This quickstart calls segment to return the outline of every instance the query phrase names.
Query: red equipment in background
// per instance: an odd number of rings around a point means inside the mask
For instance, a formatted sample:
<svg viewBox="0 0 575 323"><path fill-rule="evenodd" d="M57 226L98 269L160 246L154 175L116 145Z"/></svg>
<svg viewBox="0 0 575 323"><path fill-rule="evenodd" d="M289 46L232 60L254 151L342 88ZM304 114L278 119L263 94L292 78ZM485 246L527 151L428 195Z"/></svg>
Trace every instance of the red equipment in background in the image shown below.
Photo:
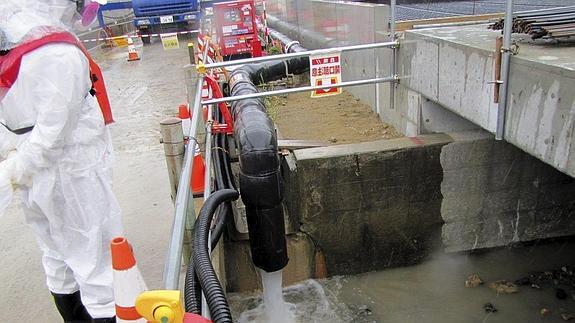
<svg viewBox="0 0 575 323"><path fill-rule="evenodd" d="M237 56L241 57L245 56L258 57L262 56L262 47L258 35L258 31L256 25L256 14L253 0L240 0L214 4L214 11L217 36L221 53L224 58L229 58L233 56Z"/></svg>

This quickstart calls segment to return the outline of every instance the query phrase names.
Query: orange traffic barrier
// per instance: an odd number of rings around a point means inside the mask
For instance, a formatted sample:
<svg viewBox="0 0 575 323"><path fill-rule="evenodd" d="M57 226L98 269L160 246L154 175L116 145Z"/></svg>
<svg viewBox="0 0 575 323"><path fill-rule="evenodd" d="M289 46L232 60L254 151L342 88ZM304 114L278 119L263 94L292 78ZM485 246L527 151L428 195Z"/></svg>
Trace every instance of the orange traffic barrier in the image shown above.
<svg viewBox="0 0 575 323"><path fill-rule="evenodd" d="M192 190L193 196L199 196L203 195L205 182L205 163L201 155L200 146L196 144L194 155L194 159L192 171L192 177L190 183ZM189 136L190 127L191 121L191 115L187 104L180 104L179 109L178 117L182 120L182 124L183 132L184 136Z"/></svg>
<svg viewBox="0 0 575 323"><path fill-rule="evenodd" d="M196 145L193 164L192 172L191 185L192 191L194 196L202 195L204 191L205 181L205 163L201 155L200 149L198 145Z"/></svg>
<svg viewBox="0 0 575 323"><path fill-rule="evenodd" d="M189 136L189 134L191 123L191 116L189 111L188 104L181 104L179 107L179 111L178 116L182 121L182 127L184 136Z"/></svg>
<svg viewBox="0 0 575 323"><path fill-rule="evenodd" d="M128 44L128 61L131 61L140 60L140 58L134 44L132 39L130 37L127 38Z"/></svg>
<svg viewBox="0 0 575 323"><path fill-rule="evenodd" d="M179 112L178 117L181 119L189 119L190 117L190 113L187 104L181 104L179 107Z"/></svg>
<svg viewBox="0 0 575 323"><path fill-rule="evenodd" d="M136 299L142 292L147 290L146 285L136 264L136 261L131 247L126 239L122 237L117 237L112 240L111 247L114 287L114 292L116 308L116 322L126 322L147 323L137 311L135 305Z"/></svg>

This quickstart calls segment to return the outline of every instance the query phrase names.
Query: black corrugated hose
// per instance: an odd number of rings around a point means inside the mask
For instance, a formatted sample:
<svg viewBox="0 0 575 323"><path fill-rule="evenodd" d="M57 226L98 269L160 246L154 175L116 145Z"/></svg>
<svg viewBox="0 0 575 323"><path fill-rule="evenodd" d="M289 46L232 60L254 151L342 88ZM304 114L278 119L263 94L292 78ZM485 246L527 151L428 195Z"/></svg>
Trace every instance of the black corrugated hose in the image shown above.
<svg viewBox="0 0 575 323"><path fill-rule="evenodd" d="M226 134L221 133L213 136L213 149L212 153L214 162L214 171L216 186L216 190L225 189L235 189L235 182L233 181L229 154L227 147L227 141ZM184 292L185 309L187 313L201 314L201 287L193 265L189 265L187 269L185 281ZM212 250L215 248L223 233L227 220L231 218L232 214L232 210L230 202L225 202L217 209L216 222L212 231L210 246ZM221 114L218 110L214 110L215 118L220 122L224 122ZM193 264L193 256L189 263Z"/></svg>
<svg viewBox="0 0 575 323"><path fill-rule="evenodd" d="M205 296L213 323L231 323L232 319L231 312L223 289L217 277L209 256L208 243L208 238L210 227L214 214L220 205L223 203L235 200L239 197L239 193L235 190L229 189L223 189L215 192L208 197L200 211L199 215L194 228L193 266Z"/></svg>

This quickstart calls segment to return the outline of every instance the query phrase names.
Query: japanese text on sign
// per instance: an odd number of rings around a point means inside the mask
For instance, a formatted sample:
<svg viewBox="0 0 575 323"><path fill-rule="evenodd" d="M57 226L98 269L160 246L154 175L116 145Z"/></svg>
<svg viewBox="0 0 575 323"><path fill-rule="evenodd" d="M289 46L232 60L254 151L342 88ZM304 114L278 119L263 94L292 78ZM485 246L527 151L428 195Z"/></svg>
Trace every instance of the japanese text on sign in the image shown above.
<svg viewBox="0 0 575 323"><path fill-rule="evenodd" d="M164 50L177 49L179 48L179 43L177 33L172 33L174 34L164 34L160 35L162 42L162 43Z"/></svg>
<svg viewBox="0 0 575 323"><path fill-rule="evenodd" d="M341 64L340 53L336 53L332 54L327 54L314 56L310 56L310 78L312 86L322 86L342 83L341 82ZM326 88L312 91L311 98L341 94L341 88Z"/></svg>

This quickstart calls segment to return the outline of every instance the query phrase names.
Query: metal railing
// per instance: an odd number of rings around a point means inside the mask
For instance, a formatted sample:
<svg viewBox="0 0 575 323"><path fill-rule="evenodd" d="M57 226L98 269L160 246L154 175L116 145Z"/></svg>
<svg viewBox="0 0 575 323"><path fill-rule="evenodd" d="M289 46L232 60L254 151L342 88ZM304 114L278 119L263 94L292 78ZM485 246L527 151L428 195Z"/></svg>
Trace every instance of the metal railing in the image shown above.
<svg viewBox="0 0 575 323"><path fill-rule="evenodd" d="M317 86L309 86L294 88L263 92L222 98L203 101L201 105L210 105L225 102L229 102L238 101L246 99L256 98L295 93L311 91L324 89L339 88L364 85L390 82L394 82L400 79L396 76L391 76L389 77L377 78L344 82L337 84L333 84Z"/></svg>
<svg viewBox="0 0 575 323"><path fill-rule="evenodd" d="M390 0L390 38L392 42L396 42L396 0ZM390 67L391 74L396 77L396 64L397 50L397 46L393 46L392 49ZM392 82L390 85L390 104L389 109L394 110L395 108L395 96L396 82ZM378 105L377 110L380 114L380 108Z"/></svg>
<svg viewBox="0 0 575 323"><path fill-rule="evenodd" d="M195 94L193 108L191 112L191 120L189 133L190 139L184 155L184 166L183 166L176 195L174 216L166 260L164 268L164 284L166 289L171 290L177 290L179 286L180 270L182 259L184 235L186 221L189 212L190 218L196 218L195 206L188 207L190 200L194 198L190 192L190 185L184 185L189 182L191 177L195 151L198 144L196 139L201 115L201 100L202 94L203 78L198 77ZM203 60L206 61L208 45L202 56Z"/></svg>
<svg viewBox="0 0 575 323"><path fill-rule="evenodd" d="M395 48L398 44L397 40L392 42L386 42L367 44L346 46L324 49L312 50L294 53L289 53L280 55L266 56L250 59L246 59L213 63L204 66L206 70L217 68L240 65L248 63L256 63L272 61L284 61L289 59L303 57L351 51L380 48ZM392 69L392 75L385 77L377 77L372 79L348 81L337 84L310 86L270 91L251 94L227 97L203 101L201 105L210 105L225 102L230 102L248 99L310 91L334 88L341 88L345 87L384 83L391 82L392 84L397 82L399 78L395 73L395 69Z"/></svg>
<svg viewBox="0 0 575 323"><path fill-rule="evenodd" d="M193 107L191 111L191 119L190 128L188 133L190 139L184 155L184 162L176 195L174 217L164 270L164 284L166 289L171 290L178 290L183 250L184 234L187 219L196 219L195 205L189 205L190 200L194 200L190 190L190 185L184 185L189 182L191 177L194 160L194 156L198 143L197 138L198 128L200 124L201 116L201 105L203 80L203 76L198 74ZM207 199L210 193L209 187L210 183L209 178L210 174L209 170L211 166L211 155L210 158L206 158L206 177L204 193L204 199ZM208 54L209 45L206 45L201 60L206 61ZM205 139L211 143L211 137L208 135ZM211 148L206 148L207 152ZM210 156L209 152L206 157Z"/></svg>
<svg viewBox="0 0 575 323"><path fill-rule="evenodd" d="M220 68L248 64L252 64L273 61L284 61L289 59L314 55L330 54L339 52L363 50L365 49L386 48L395 48L398 44L397 40L392 42L386 42L356 45L347 46L323 49L311 50L302 52L265 56L260 57L213 63L204 65L206 69ZM191 68L192 64L188 64L184 68Z"/></svg>
<svg viewBox="0 0 575 323"><path fill-rule="evenodd" d="M497 115L496 135L495 140L503 140L505 133L505 120L508 103L509 77L511 49L511 39L513 19L513 0L506 0L506 8L504 30L502 53L501 74L501 84L499 94L499 105Z"/></svg>

